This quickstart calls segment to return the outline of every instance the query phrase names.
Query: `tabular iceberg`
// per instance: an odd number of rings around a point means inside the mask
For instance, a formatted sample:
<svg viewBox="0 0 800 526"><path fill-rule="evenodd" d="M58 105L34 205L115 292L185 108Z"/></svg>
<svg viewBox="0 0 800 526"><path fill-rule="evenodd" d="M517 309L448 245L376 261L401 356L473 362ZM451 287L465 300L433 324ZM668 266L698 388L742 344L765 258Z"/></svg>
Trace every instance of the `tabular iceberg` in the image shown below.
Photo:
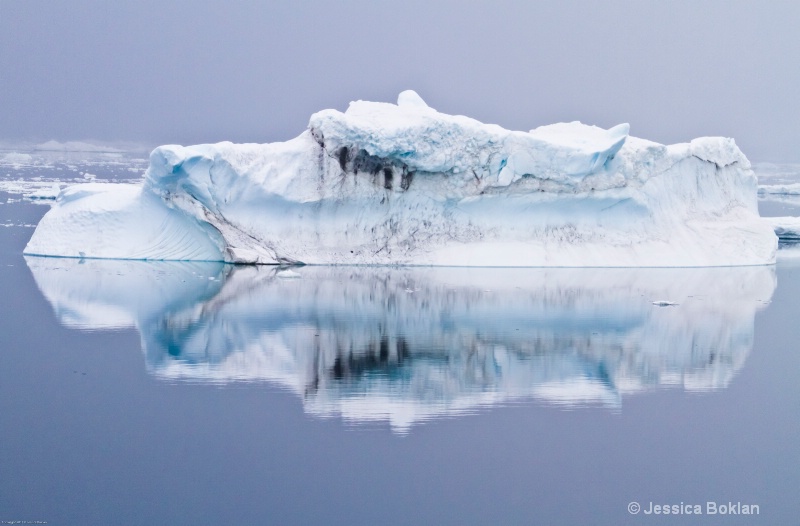
<svg viewBox="0 0 800 526"><path fill-rule="evenodd" d="M545 126L526 132L507 130L465 117L442 114L427 106L415 92L401 92L397 104L356 101L344 113L327 109L312 115L306 132L284 143L162 146L153 151L142 188L119 185L83 185L66 189L41 221L27 247L25 254L106 258L200 260L269 264L359 264L493 266L712 266L773 264L778 243L772 228L757 216L757 183L749 162L730 138L702 138L670 147L629 136L627 123L606 130L576 122Z"/></svg>

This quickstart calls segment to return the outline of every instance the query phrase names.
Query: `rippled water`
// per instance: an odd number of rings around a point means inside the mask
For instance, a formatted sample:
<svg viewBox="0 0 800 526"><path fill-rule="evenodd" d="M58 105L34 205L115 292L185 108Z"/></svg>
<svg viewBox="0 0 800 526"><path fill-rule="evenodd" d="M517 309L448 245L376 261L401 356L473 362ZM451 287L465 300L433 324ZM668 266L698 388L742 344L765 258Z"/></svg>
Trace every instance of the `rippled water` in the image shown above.
<svg viewBox="0 0 800 526"><path fill-rule="evenodd" d="M1 319L0 425L4 431L0 453L0 520L39 520L54 524L312 524L635 524L657 520L644 514L651 504L679 505L758 505L759 516L677 515L662 520L671 524L794 524L800 514L800 363L797 316L800 305L800 267L784 257L776 267L696 269L499 269L343 267L261 268L195 263L155 263L22 257L21 251L46 207L24 197L65 179L134 179L147 165L140 156L84 155L74 159L36 154L5 159L0 211L0 285L6 293ZM634 516L627 510L635 500L643 510Z"/></svg>

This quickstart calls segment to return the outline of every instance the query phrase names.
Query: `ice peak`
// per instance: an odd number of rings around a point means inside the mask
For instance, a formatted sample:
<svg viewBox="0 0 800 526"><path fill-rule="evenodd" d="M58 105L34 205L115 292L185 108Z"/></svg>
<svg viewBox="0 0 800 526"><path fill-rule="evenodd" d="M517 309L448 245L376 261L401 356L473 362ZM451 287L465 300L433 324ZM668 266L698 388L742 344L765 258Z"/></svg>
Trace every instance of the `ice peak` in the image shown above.
<svg viewBox="0 0 800 526"><path fill-rule="evenodd" d="M426 108L430 108L421 97L413 90L405 90L398 95L397 104L400 107Z"/></svg>

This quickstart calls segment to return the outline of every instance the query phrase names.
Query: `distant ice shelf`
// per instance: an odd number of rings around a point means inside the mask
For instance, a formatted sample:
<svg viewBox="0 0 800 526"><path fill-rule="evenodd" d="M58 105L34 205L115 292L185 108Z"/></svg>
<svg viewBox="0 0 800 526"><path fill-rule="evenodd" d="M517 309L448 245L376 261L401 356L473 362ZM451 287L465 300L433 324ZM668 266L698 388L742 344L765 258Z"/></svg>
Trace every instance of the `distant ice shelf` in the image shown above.
<svg viewBox="0 0 800 526"><path fill-rule="evenodd" d="M499 266L730 266L774 263L778 238L757 213L757 183L749 162L730 138L702 138L670 147L629 136L627 123L607 130L574 122L543 126L527 132L511 131L462 116L445 115L429 107L415 92L401 92L397 104L356 101L346 111L324 110L311 116L307 131L284 143L162 146L153 150L143 186L83 184L63 190L32 236L25 254L76 257L201 260L264 264L341 264Z"/></svg>

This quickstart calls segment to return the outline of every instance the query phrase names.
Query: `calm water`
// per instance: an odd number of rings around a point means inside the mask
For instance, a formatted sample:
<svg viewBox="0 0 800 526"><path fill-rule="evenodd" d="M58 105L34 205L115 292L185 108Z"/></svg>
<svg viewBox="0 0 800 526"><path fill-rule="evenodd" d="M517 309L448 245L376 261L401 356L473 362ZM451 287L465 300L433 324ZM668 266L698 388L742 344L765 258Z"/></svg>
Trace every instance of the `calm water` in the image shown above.
<svg viewBox="0 0 800 526"><path fill-rule="evenodd" d="M221 265L23 258L21 251L47 207L21 196L49 190L55 179L135 179L147 163L139 156L103 154L74 156L38 154L0 161L0 285L3 291L0 343L0 521L46 521L50 524L637 524L800 524L800 329L800 265L785 257L776 267L712 269L381 269L360 267L242 268ZM700 505L704 515L646 516L650 504ZM759 516L706 514L708 502L759 506ZM763 202L763 213L799 215L793 202ZM627 511L634 500L644 509L635 516Z"/></svg>

